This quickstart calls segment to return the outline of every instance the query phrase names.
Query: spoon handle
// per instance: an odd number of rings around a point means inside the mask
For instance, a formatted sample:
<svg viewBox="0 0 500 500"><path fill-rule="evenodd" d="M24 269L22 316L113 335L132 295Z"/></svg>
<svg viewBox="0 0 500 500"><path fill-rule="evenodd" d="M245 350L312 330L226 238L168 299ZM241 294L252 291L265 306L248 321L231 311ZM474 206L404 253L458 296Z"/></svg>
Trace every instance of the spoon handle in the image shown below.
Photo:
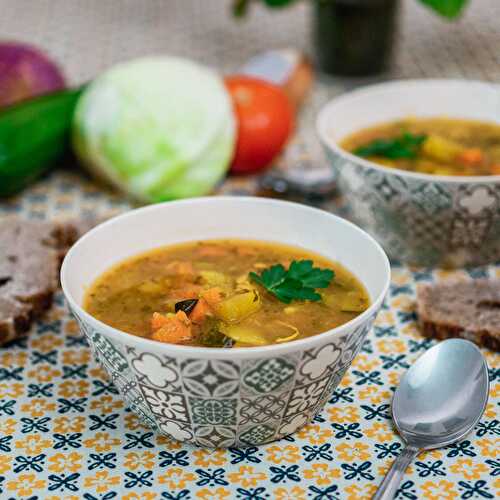
<svg viewBox="0 0 500 500"><path fill-rule="evenodd" d="M411 446L407 446L395 460L379 487L372 500L391 500L394 498L404 474L407 468L419 452L419 449Z"/></svg>

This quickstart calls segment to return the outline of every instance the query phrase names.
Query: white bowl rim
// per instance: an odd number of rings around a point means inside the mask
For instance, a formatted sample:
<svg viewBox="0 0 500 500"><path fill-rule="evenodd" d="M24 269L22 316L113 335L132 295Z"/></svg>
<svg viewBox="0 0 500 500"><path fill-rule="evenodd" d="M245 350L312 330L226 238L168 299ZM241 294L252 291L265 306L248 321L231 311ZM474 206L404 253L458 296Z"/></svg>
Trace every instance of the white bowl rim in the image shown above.
<svg viewBox="0 0 500 500"><path fill-rule="evenodd" d="M331 109L340 103L385 88L403 87L409 85L444 84L461 84L482 85L500 91L500 84L478 80L456 79L423 79L397 79L364 86L343 93L332 99L322 106L316 117L316 131L321 141L340 156L365 168L370 168L387 174L391 174L427 181L458 184L470 183L475 184L500 182L500 175L478 176L451 176L420 173L403 170L396 168L388 168L347 152L342 148L330 137L327 125Z"/></svg>
<svg viewBox="0 0 500 500"><path fill-rule="evenodd" d="M121 344L131 345L144 351L155 352L172 356L226 359L266 358L292 351L304 350L313 347L319 343L326 343L328 338L335 338L367 321L381 306L389 290L391 274L389 259L379 243L374 238L354 224L329 212L298 203L273 199L247 196L211 196L173 201L155 204L128 211L123 214L114 217L96 226L78 240L67 253L62 264L60 273L61 285L64 295L73 310L87 322L94 326L98 333L104 333ZM188 207L194 204L213 203L219 200L229 200L236 203L285 204L294 206L306 211L321 213L335 220L337 224L348 226L368 240L372 242L384 262L385 280L382 291L373 301L368 309L348 322L330 330L305 338L274 345L251 347L243 347L235 349L226 348L190 346L162 343L146 338L133 335L114 328L98 320L88 313L74 299L68 289L66 276L68 272L68 263L79 244L90 237L95 230L110 226L118 219L122 220L138 212L148 212L160 209L171 204L184 205Z"/></svg>

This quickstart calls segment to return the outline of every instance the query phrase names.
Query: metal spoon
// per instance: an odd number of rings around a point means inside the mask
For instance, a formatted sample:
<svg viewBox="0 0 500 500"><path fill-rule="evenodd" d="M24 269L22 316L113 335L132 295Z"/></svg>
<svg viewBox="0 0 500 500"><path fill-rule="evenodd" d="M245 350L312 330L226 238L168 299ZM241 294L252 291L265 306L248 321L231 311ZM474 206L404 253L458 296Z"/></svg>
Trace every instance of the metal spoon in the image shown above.
<svg viewBox="0 0 500 500"><path fill-rule="evenodd" d="M401 436L406 443L406 447L396 459L372 500L386 500L393 499L407 467L422 449L432 449L448 445L464 438L480 419L486 407L489 391L488 370L486 361L478 348L470 341L459 339L452 339L440 343L430 349L418 359L403 377L393 397L392 412L394 423Z"/></svg>

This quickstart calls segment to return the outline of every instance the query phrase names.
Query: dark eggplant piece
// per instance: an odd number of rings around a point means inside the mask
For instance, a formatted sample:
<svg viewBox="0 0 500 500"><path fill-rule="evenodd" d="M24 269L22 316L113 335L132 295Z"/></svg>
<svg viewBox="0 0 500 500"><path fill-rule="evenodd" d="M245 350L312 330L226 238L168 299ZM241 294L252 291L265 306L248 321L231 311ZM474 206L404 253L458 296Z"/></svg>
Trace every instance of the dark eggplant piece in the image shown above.
<svg viewBox="0 0 500 500"><path fill-rule="evenodd" d="M188 299L176 303L175 306L175 312L182 311L189 315L192 311L198 302L198 299Z"/></svg>

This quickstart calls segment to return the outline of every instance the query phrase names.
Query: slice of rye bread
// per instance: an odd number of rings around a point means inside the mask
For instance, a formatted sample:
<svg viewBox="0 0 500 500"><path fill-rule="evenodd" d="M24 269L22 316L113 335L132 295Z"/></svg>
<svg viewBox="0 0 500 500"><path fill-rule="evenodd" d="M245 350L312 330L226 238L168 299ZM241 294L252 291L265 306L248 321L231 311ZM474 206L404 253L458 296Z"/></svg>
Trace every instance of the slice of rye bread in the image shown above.
<svg viewBox="0 0 500 500"><path fill-rule="evenodd" d="M26 333L35 319L51 306L53 294L59 283L59 270L63 257L74 242L89 229L98 223L97 219L88 218L64 222L46 222L26 220L12 217L0 221L0 346Z"/></svg>
<svg viewBox="0 0 500 500"><path fill-rule="evenodd" d="M496 351L500 351L500 280L483 280L452 282L420 285L417 289L417 309L420 328L423 335L440 339L455 337L461 337Z"/></svg>

